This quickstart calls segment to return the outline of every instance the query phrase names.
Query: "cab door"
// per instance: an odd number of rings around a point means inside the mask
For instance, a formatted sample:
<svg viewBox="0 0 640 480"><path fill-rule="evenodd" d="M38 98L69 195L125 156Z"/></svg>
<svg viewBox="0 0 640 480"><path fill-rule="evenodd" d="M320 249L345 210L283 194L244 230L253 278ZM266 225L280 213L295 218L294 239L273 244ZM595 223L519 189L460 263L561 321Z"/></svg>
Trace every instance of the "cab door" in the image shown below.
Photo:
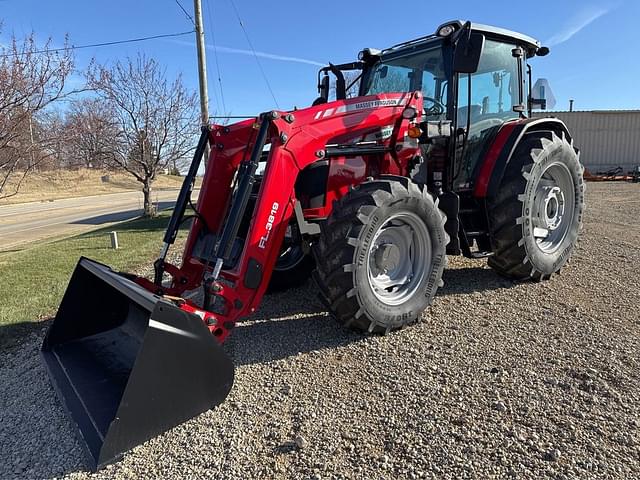
<svg viewBox="0 0 640 480"><path fill-rule="evenodd" d="M521 57L514 55L517 45L487 39L480 60L478 70L473 74L457 74L457 128L459 133L456 144L456 167L453 173L453 185L454 191L470 188L478 162L487 147L501 126L506 122L520 118L523 107L523 78Z"/></svg>

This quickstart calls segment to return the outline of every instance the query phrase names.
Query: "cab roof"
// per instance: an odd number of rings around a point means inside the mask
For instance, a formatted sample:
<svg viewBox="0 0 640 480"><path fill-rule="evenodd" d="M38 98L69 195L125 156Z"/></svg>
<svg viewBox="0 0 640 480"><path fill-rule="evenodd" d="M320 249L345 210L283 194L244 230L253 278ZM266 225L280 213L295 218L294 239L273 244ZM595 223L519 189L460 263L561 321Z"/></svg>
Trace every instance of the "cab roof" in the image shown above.
<svg viewBox="0 0 640 480"><path fill-rule="evenodd" d="M477 23L471 23L471 29L478 32L500 37L509 40L513 39L528 49L537 49L541 46L539 41L527 35L521 33L498 27L490 26ZM463 22L457 21L462 26Z"/></svg>
<svg viewBox="0 0 640 480"><path fill-rule="evenodd" d="M532 57L541 46L540 42L530 36L503 28L470 22L471 30L487 35L489 37L508 42L513 42L525 48L527 52L527 57ZM434 39L443 38L439 33L443 27L451 26L457 31L468 22L460 20L453 20L444 23L437 27L435 33L427 36L421 37L398 44L383 50L383 53L388 53L406 46L424 43Z"/></svg>

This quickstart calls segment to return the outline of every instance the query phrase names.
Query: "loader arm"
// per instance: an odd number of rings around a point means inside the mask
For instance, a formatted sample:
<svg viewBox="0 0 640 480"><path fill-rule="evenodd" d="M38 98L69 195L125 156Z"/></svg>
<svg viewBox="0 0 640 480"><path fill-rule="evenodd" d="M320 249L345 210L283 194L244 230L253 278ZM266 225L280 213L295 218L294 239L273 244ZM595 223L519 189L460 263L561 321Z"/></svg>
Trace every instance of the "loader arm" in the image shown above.
<svg viewBox="0 0 640 480"><path fill-rule="evenodd" d="M408 106L420 112L422 99L420 92L378 95L328 103L292 112L270 112L253 119L228 126L213 125L210 134L211 154L197 205L198 214L190 230L181 268L166 264L166 271L173 276L173 284L162 293L188 298L188 292L204 288L206 292L204 305L189 300L181 302L180 308L199 315L216 338L222 343L239 319L255 312L265 292L296 204L295 184L300 172L308 166L332 156L375 156L378 162L366 162L377 169L376 173L407 175L409 162L417 153L417 142L409 142L406 133L413 118L403 118L403 112ZM318 221L330 213L332 201L348 190L350 180L346 174L343 183L327 193L325 207L306 209L305 216ZM264 145L269 145L265 167L256 201L250 212L246 200L246 187L253 184L258 161L264 156ZM245 235L239 239L237 224L243 217L251 219ZM390 133L379 135L382 130ZM354 185L360 179L352 179Z"/></svg>

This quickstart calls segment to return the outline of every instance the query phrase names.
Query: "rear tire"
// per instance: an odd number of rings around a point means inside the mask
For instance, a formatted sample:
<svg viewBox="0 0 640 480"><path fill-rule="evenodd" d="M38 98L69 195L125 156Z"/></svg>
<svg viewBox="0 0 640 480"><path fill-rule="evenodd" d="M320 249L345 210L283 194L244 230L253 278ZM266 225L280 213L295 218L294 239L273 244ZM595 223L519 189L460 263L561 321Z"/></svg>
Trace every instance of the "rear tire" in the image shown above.
<svg viewBox="0 0 640 480"><path fill-rule="evenodd" d="M489 266L502 275L518 280L529 279L542 280L559 271L569 258L575 246L582 223L585 187L583 177L584 168L579 161L579 152L564 136L560 137L550 130L529 133L520 141L507 167L497 195L488 200L488 214L494 254L488 261Z"/></svg>
<svg viewBox="0 0 640 480"><path fill-rule="evenodd" d="M446 263L446 246L449 240L444 228L446 218L426 189L403 177L383 176L378 179L362 183L336 203L331 214L322 227L320 237L314 246L316 261L315 279L319 287L321 298L339 322L359 331L385 333L415 322L426 307L431 304L437 290L442 284L442 273Z"/></svg>

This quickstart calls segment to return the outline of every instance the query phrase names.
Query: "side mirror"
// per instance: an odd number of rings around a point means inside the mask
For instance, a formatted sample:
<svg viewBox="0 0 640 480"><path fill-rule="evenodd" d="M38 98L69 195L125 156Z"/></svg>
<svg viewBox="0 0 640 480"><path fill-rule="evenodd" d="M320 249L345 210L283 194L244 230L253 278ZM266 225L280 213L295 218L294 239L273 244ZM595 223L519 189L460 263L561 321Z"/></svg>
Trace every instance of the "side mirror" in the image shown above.
<svg viewBox="0 0 640 480"><path fill-rule="evenodd" d="M458 73L466 73L471 74L477 71L484 46L485 40L485 36L479 32L474 32L469 35L463 34L459 37L455 47L453 66L454 71Z"/></svg>
<svg viewBox="0 0 640 480"><path fill-rule="evenodd" d="M546 47L542 46L544 47L539 47L536 52L536 55L541 57L545 56L549 54L550 50L548 47Z"/></svg>
<svg viewBox="0 0 640 480"><path fill-rule="evenodd" d="M322 78L318 86L318 90L319 92L320 98L324 99L324 103L328 101L329 91L329 80L330 82L329 76L325 73Z"/></svg>
<svg viewBox="0 0 640 480"><path fill-rule="evenodd" d="M542 110L546 110L547 108L547 100L543 98L542 99L532 98L530 96L529 101L529 108L532 109L540 108Z"/></svg>
<svg viewBox="0 0 640 480"><path fill-rule="evenodd" d="M344 76L340 68L330 63L329 64L329 68L336 78L335 85L336 96L336 100L342 100L346 99L346 84Z"/></svg>
<svg viewBox="0 0 640 480"><path fill-rule="evenodd" d="M329 90L330 86L329 81L329 77L325 70L323 77L319 81L318 87L319 97L315 99L311 106L314 106L321 104L327 103L329 94Z"/></svg>
<svg viewBox="0 0 640 480"><path fill-rule="evenodd" d="M547 79L539 78L535 83L531 89L529 102L530 104L530 108L539 108L543 110L548 109L553 109L556 104L556 99Z"/></svg>

